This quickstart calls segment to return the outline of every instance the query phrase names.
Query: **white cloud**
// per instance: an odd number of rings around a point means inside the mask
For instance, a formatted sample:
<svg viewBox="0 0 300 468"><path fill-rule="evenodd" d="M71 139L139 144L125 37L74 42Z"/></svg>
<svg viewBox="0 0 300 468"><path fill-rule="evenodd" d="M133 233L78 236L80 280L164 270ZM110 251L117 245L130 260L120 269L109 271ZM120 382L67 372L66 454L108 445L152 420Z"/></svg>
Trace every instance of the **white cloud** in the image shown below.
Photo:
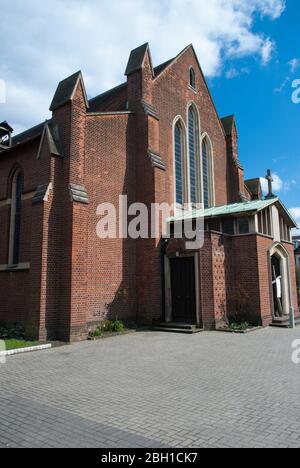
<svg viewBox="0 0 300 468"><path fill-rule="evenodd" d="M275 42L268 38L267 38L262 46L261 54L262 58L262 61L263 65L267 65L271 59L273 52L275 48Z"/></svg>
<svg viewBox="0 0 300 468"><path fill-rule="evenodd" d="M250 72L249 68L243 67L245 68L237 69L233 67L226 71L225 75L227 79L232 79L241 77L243 75L249 75L250 73Z"/></svg>
<svg viewBox="0 0 300 468"><path fill-rule="evenodd" d="M277 173L273 173L275 174L272 174L273 180L273 191L275 195L278 192L282 191L283 187L284 187L284 183ZM262 189L265 194L268 193L268 180L267 182L266 178L261 178L261 183Z"/></svg>
<svg viewBox="0 0 300 468"><path fill-rule="evenodd" d="M272 175L273 179L273 183L272 184L273 188L273 192L275 195L280 192L286 193L287 192L297 185L297 184L296 180L292 179L292 180L283 181L278 174L274 173ZM262 178L260 179L263 192L266 194L268 193L268 182L266 178Z"/></svg>
<svg viewBox="0 0 300 468"><path fill-rule="evenodd" d="M299 67L300 69L300 59L298 58L294 58L288 62L288 64L290 67L291 73L294 73Z"/></svg>
<svg viewBox="0 0 300 468"><path fill-rule="evenodd" d="M226 61L252 56L259 57L263 65L271 59L275 45L272 39L259 31L259 26L253 24L260 16L275 20L282 14L285 7L285 0L166 0L111 0L107 2L100 0L51 0L44 2L38 0L16 0L12 2L1 0L1 50L0 79L4 79L7 85L8 103L0 106L0 120L5 118L19 128L29 126L47 118L47 111L58 81L82 68L89 95L95 95L123 80L123 75L130 50L149 40L156 65L175 55L188 44L193 42L206 76L215 76L220 73Z"/></svg>
<svg viewBox="0 0 300 468"><path fill-rule="evenodd" d="M256 3L261 3L261 7L263 15L268 15L272 17L274 19L276 19L280 17L284 10L286 5L286 1L284 0L280 2L276 0L269 0L271 1L259 2L259 1Z"/></svg>
<svg viewBox="0 0 300 468"><path fill-rule="evenodd" d="M295 180L291 180L289 181L285 181L283 185L283 191L286 192L287 192L297 185L297 182Z"/></svg>

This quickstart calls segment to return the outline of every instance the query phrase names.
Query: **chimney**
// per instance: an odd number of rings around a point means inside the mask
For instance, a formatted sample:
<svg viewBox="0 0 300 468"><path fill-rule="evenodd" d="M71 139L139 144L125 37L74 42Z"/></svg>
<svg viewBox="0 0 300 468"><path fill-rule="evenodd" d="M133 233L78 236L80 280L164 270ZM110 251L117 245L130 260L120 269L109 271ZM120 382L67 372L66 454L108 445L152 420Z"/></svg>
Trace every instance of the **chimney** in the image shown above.
<svg viewBox="0 0 300 468"><path fill-rule="evenodd" d="M3 150L5 150L11 147L12 145L12 136L13 130L6 121L4 121L0 123L0 151Z"/></svg>

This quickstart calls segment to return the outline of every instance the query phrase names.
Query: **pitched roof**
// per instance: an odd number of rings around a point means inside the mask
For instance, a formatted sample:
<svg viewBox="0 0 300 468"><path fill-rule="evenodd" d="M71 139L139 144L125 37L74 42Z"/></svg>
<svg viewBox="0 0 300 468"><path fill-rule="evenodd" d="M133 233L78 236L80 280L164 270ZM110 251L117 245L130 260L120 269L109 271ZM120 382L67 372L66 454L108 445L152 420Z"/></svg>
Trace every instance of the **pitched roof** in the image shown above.
<svg viewBox="0 0 300 468"><path fill-rule="evenodd" d="M154 72L155 76L156 77L166 69L168 65L170 65L174 60L174 58L173 58L161 64L154 68Z"/></svg>
<svg viewBox="0 0 300 468"><path fill-rule="evenodd" d="M89 100L89 112L97 112L101 110L106 101L108 101L113 98L118 94L125 90L127 86L127 81L121 84L105 92L104 92ZM167 66L172 63L174 59L170 59L154 68L155 77L162 73ZM121 109L113 109L116 110L123 110ZM124 109L125 107L125 101L124 104Z"/></svg>
<svg viewBox="0 0 300 468"><path fill-rule="evenodd" d="M12 138L12 147L13 147L20 144L38 137L41 136L44 128L45 122L43 122L17 135Z"/></svg>
<svg viewBox="0 0 300 468"><path fill-rule="evenodd" d="M224 129L226 136L230 136L232 133L232 129L235 122L235 120L234 115L230 115L220 119Z"/></svg>
<svg viewBox="0 0 300 468"><path fill-rule="evenodd" d="M149 45L150 44L146 43L131 51L131 52L125 73L126 77L127 76L141 69L145 56L147 51L149 51Z"/></svg>
<svg viewBox="0 0 300 468"><path fill-rule="evenodd" d="M194 210L172 217L167 220L170 222L174 222L195 219L202 217L209 218L215 217L219 217L231 215L248 214L253 214L257 212L261 211L270 206L276 204L283 211L293 227L297 227L297 224L288 211L282 203L279 198L276 197L271 199L259 200L248 201L215 207L210 208L202 210Z"/></svg>
<svg viewBox="0 0 300 468"><path fill-rule="evenodd" d="M256 178L254 179L246 180L245 183L246 186L249 191L253 196L258 197L262 194L262 190L261 185L260 178Z"/></svg>
<svg viewBox="0 0 300 468"><path fill-rule="evenodd" d="M52 102L50 106L50 111L53 111L65 104L71 101L75 88L78 82L78 80L82 80L83 85L83 81L81 71L76 72L76 73L65 79L59 83L54 96ZM85 94L87 105L88 105L87 99ZM84 90L84 84L83 87ZM85 93L85 89L84 92Z"/></svg>
<svg viewBox="0 0 300 468"><path fill-rule="evenodd" d="M117 95L122 93L126 89L127 85L127 82L126 82L119 85L89 100L89 112L98 112L102 109L104 104ZM125 109L125 102L122 101L122 105ZM123 110L121 109L113 109L116 110Z"/></svg>

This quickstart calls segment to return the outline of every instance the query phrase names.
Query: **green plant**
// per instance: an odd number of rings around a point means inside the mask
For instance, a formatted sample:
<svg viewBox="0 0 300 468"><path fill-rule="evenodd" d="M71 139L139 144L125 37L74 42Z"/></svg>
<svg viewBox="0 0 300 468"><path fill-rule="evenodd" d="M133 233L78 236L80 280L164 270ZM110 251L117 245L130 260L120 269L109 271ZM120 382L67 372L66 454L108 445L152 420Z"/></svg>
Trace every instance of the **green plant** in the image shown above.
<svg viewBox="0 0 300 468"><path fill-rule="evenodd" d="M106 333L114 333L112 332L120 333L124 331L124 323L117 319L113 321L109 320L107 320L103 321L94 331L90 331L89 336L91 338L96 338L101 337Z"/></svg>
<svg viewBox="0 0 300 468"><path fill-rule="evenodd" d="M119 333L124 331L124 326L123 322L119 321L120 320L115 320L113 323L113 331Z"/></svg>
<svg viewBox="0 0 300 468"><path fill-rule="evenodd" d="M103 336L103 333L100 327L97 327L96 330L93 331L89 333L89 337L92 338L97 338Z"/></svg>
<svg viewBox="0 0 300 468"><path fill-rule="evenodd" d="M10 324L0 323L0 339L7 339L9 338L23 340L25 337L25 329L21 325L16 323L12 324Z"/></svg>
<svg viewBox="0 0 300 468"><path fill-rule="evenodd" d="M107 320L101 323L101 330L104 332L111 332L115 331L113 329L113 322L109 320Z"/></svg>
<svg viewBox="0 0 300 468"><path fill-rule="evenodd" d="M242 322L240 323L234 322L229 324L229 328L232 330L235 330L244 331L250 328L251 327L249 323L247 322Z"/></svg>

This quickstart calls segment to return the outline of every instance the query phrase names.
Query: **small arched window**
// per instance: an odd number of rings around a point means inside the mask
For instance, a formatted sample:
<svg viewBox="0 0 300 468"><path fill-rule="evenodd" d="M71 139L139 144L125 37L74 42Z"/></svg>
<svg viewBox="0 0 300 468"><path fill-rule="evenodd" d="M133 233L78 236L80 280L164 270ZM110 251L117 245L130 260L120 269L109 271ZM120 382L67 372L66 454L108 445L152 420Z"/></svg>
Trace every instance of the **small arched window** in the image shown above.
<svg viewBox="0 0 300 468"><path fill-rule="evenodd" d="M177 122L175 128L175 133L174 137L175 143L175 169L176 191L176 203L183 206L184 200L184 146L183 148L184 142L183 131L180 122Z"/></svg>
<svg viewBox="0 0 300 468"><path fill-rule="evenodd" d="M200 201L199 192L199 179L198 175L199 171L199 126L198 116L193 106L191 106L189 110L188 119L188 125L189 129L188 133L189 137L189 158L190 180L190 201L194 205Z"/></svg>
<svg viewBox="0 0 300 468"><path fill-rule="evenodd" d="M207 138L204 138L202 145L202 160L203 182L203 203L205 209L211 207L213 203L213 184L212 161L212 155L211 146Z"/></svg>
<svg viewBox="0 0 300 468"><path fill-rule="evenodd" d="M196 89L196 78L194 69L191 66L189 73L189 82L190 86L194 89Z"/></svg>
<svg viewBox="0 0 300 468"><path fill-rule="evenodd" d="M22 204L22 197L24 186L24 177L22 172L18 171L15 175L13 179L12 190L11 215L10 235L9 258L9 265L16 265L19 263L20 245L21 224Z"/></svg>

